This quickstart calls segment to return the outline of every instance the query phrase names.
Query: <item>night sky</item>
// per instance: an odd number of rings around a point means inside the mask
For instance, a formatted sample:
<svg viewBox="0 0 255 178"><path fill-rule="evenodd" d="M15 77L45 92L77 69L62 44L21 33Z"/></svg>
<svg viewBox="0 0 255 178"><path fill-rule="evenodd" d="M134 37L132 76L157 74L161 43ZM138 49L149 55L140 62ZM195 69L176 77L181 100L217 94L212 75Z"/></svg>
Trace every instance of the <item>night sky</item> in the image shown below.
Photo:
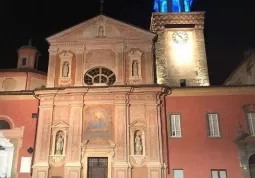
<svg viewBox="0 0 255 178"><path fill-rule="evenodd" d="M45 38L95 16L99 14L100 5L99 0L30 0L1 0L0 11L0 19L1 25L0 30L1 34L0 49L1 69L12 68L16 68L17 56L17 51L20 46L27 44L30 37L32 38L32 42L42 54L39 63L39 70L46 72L48 63L48 44ZM243 59L243 54L244 50L255 45L255 6L252 0L199 0L194 0L193 11L206 11L205 32L205 37L208 63L210 79L212 85L219 85L223 83L227 77L238 65ZM145 29L149 29L151 16L153 5L153 0L105 0L104 7L104 14L122 21L127 22Z"/></svg>

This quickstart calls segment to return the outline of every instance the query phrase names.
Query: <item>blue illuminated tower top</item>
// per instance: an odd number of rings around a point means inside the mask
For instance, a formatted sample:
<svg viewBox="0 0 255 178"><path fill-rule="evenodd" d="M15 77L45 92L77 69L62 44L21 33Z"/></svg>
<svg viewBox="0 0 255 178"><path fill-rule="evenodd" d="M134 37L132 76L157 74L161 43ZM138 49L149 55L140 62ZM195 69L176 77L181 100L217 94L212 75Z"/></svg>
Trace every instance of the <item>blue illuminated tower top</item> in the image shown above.
<svg viewBox="0 0 255 178"><path fill-rule="evenodd" d="M154 0L154 11L159 12L190 12L191 8L191 7L193 0Z"/></svg>

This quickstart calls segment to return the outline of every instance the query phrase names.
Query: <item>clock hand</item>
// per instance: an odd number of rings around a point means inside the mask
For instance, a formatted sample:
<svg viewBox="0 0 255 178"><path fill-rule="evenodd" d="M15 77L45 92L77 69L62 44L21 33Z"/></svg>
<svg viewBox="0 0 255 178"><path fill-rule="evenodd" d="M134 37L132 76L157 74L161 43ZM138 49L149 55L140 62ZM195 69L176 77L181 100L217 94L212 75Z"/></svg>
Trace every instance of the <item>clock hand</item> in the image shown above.
<svg viewBox="0 0 255 178"><path fill-rule="evenodd" d="M182 40L183 38L181 35L177 34Z"/></svg>

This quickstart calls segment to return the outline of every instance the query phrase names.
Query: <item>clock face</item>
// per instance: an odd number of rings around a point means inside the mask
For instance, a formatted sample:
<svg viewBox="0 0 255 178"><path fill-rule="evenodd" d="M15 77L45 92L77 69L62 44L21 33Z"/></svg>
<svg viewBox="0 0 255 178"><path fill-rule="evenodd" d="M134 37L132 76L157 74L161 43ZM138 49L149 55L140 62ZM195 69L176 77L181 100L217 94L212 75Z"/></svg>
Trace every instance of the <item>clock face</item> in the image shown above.
<svg viewBox="0 0 255 178"><path fill-rule="evenodd" d="M183 44L187 42L188 40L188 34L186 32L182 31L177 31L179 32L174 32L172 36L173 41L178 44Z"/></svg>

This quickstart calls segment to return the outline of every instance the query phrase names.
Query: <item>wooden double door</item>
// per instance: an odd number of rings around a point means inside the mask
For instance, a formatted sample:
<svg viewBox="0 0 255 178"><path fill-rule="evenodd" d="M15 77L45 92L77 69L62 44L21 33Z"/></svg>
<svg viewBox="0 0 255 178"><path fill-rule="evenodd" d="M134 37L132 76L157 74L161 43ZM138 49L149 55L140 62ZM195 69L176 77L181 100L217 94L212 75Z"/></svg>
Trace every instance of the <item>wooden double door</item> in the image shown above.
<svg viewBox="0 0 255 178"><path fill-rule="evenodd" d="M88 162L87 166L88 166L87 178L107 178L108 172L108 158L106 157L90 157L88 158Z"/></svg>

